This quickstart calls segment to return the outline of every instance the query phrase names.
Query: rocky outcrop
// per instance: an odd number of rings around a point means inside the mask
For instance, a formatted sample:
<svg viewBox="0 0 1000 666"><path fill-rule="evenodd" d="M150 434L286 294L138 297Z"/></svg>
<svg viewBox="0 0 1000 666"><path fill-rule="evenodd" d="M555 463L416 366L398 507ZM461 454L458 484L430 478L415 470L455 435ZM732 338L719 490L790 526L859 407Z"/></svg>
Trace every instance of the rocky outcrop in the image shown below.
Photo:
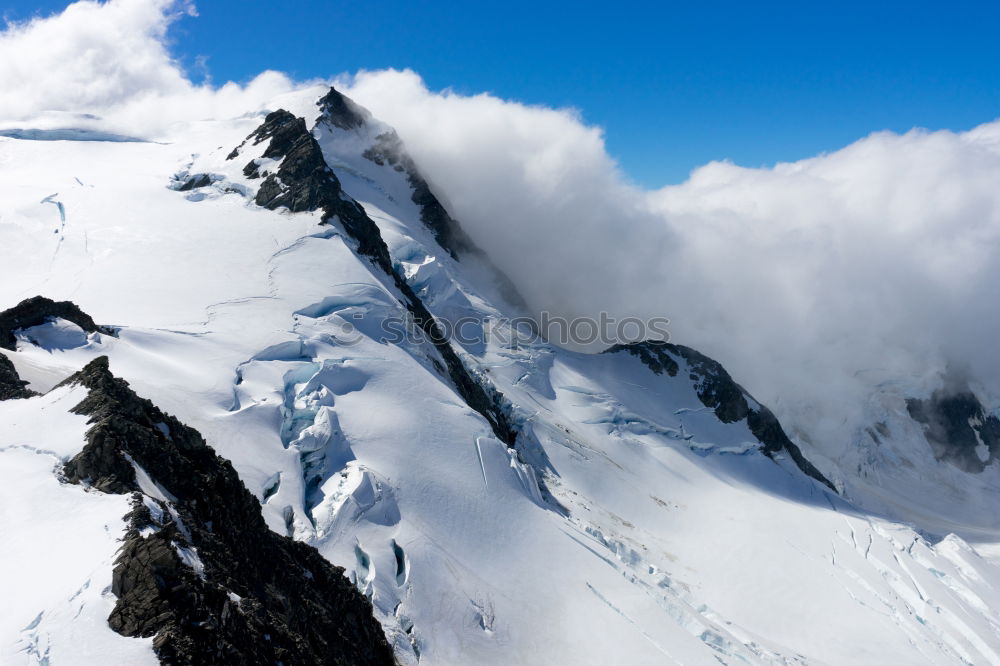
<svg viewBox="0 0 1000 666"><path fill-rule="evenodd" d="M679 358L683 362L701 403L712 409L722 422L731 423L746 420L748 428L763 445L762 451L771 458L783 451L791 458L802 472L836 492L835 486L813 465L807 460L798 447L787 436L778 420L771 411L753 398L745 389L735 382L721 364L691 348L662 341L643 341L645 342L615 345L604 353L626 352L637 357L656 374L666 374L674 378L680 370Z"/></svg>
<svg viewBox="0 0 1000 666"><path fill-rule="evenodd" d="M357 244L357 252L371 260L389 276L403 297L402 302L426 337L434 346L443 360L449 377L458 392L468 405L486 418L499 439L513 446L518 432L507 416L504 398L492 387L486 387L471 374L452 347L437 322L393 264L388 249L375 222L369 218L363 208L344 192L338 179L325 163L320 146L306 127L305 121L283 110L268 114L264 123L246 139L256 144L266 139L271 140L264 152L264 157L281 160L276 172L267 176L256 196L256 204L271 209L286 207L293 212L323 210L321 223L338 222Z"/></svg>
<svg viewBox="0 0 1000 666"><path fill-rule="evenodd" d="M21 380L11 360L4 355L0 353L0 401L14 399L28 398L38 394L26 388L28 382Z"/></svg>
<svg viewBox="0 0 1000 666"><path fill-rule="evenodd" d="M0 346L12 351L16 349L16 331L47 323L53 319L59 318L72 322L88 333L98 332L114 336L115 332L113 328L97 325L91 317L85 313L76 305L69 301L56 302L41 296L36 296L25 300L13 307L0 313Z"/></svg>
<svg viewBox="0 0 1000 666"><path fill-rule="evenodd" d="M189 191L210 185L213 183L213 177L209 174L201 173L189 177L180 184L177 188L178 191Z"/></svg>
<svg viewBox="0 0 1000 666"><path fill-rule="evenodd" d="M907 408L911 418L923 425L924 434L937 460L948 462L965 471L973 473L982 472L988 464L1000 457L1000 419L986 411L976 396L967 386L936 390L929 399L907 399Z"/></svg>
<svg viewBox="0 0 1000 666"><path fill-rule="evenodd" d="M675 357L679 355L677 346L665 342L655 341L646 341L644 342L615 345L607 349L604 353L616 353L624 351L638 358L657 375L667 374L671 377L675 377L680 369Z"/></svg>
<svg viewBox="0 0 1000 666"><path fill-rule="evenodd" d="M349 131L364 126L371 114L331 86L329 92L317 102L322 113L322 117L338 128Z"/></svg>
<svg viewBox="0 0 1000 666"><path fill-rule="evenodd" d="M99 357L65 382L85 386L89 394L73 411L90 417L86 446L63 468L66 480L111 493L133 493L133 509L128 517L130 526L114 568L112 590L118 600L108 622L115 631L128 636L151 637L161 664L393 664L393 655L367 599L334 567L309 546L272 532L264 522L257 499L243 485L230 463L217 455L199 433L135 394L126 382L111 375L107 357Z"/></svg>
<svg viewBox="0 0 1000 666"><path fill-rule="evenodd" d="M244 167L244 174L249 178L266 177L258 190L255 201L258 205L272 209L285 207L294 212L314 210L334 205L336 196L340 190L339 182L327 166L317 144L307 130L304 119L296 117L284 110L279 110L268 115L264 123L247 138L255 143L270 140L261 157L282 160L278 172L265 174L260 171L258 160L253 160Z"/></svg>
<svg viewBox="0 0 1000 666"><path fill-rule="evenodd" d="M479 381L470 373L453 348L435 319L408 285L398 273L394 271L393 276L397 286L407 299L406 307L429 340L434 344L445 363L449 375L459 394L467 405L484 417L490 424L495 436L509 446L514 448L518 434L518 430L508 416L507 401L500 391L485 381Z"/></svg>
<svg viewBox="0 0 1000 666"><path fill-rule="evenodd" d="M403 148L402 142L393 129L376 136L376 142L363 153L363 157L381 166L389 166L405 175L411 187L411 199L419 207L421 222L432 232L440 246L457 259L460 251L474 251L474 246L432 191L430 186L420 173L415 164ZM318 103L322 114L317 121L324 121L342 130L350 131L364 126L371 116L369 112L332 87Z"/></svg>
<svg viewBox="0 0 1000 666"><path fill-rule="evenodd" d="M364 157L379 165L387 165L405 174L412 191L411 199L420 208L420 220L433 234L439 245L455 258L459 258L459 252L473 252L477 250L471 241L433 193L429 185L417 169L415 164L403 148L402 143L395 131L389 131L377 136L375 144L362 153Z"/></svg>
<svg viewBox="0 0 1000 666"><path fill-rule="evenodd" d="M486 265L495 277L501 294L510 304L520 308L527 308L523 297L513 283L467 235L459 222L450 215L410 157L397 133L391 129L378 135L374 143L362 153L363 157L380 166L387 166L405 175L411 190L411 200L419 207L421 223L430 230L439 246L456 260L461 260L463 256L473 256L477 262ZM363 126L371 117L370 113L331 87L330 91L319 103L322 113L317 122L325 121L341 129L350 130Z"/></svg>
<svg viewBox="0 0 1000 666"><path fill-rule="evenodd" d="M256 159L248 163L243 172L250 177L265 177L255 197L255 204L273 210L285 208L292 212L323 210L322 222L327 223L336 218L358 245L358 251L371 259L387 272L393 271L389 254L375 224L369 219L361 206L343 192L340 182L324 160L321 149L302 118L297 118L285 110L279 110L269 114L262 125L246 139L256 144L269 141L262 157L281 161L276 171L265 175L260 170Z"/></svg>

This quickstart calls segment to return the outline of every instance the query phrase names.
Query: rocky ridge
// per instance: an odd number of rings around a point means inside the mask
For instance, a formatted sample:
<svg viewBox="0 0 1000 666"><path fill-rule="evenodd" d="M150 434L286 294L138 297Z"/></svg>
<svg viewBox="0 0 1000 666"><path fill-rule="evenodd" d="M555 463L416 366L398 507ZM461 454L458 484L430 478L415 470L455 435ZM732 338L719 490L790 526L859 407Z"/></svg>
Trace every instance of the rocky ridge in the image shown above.
<svg viewBox="0 0 1000 666"><path fill-rule="evenodd" d="M770 410L752 397L743 387L736 383L725 369L716 361L691 348L662 341L643 341L645 342L615 345L604 353L626 352L638 358L656 374L666 374L672 377L677 375L681 367L678 361L682 361L694 386L700 401L707 407L711 408L723 423L732 423L745 420L749 429L763 445L761 450L771 458L783 453L787 454L801 471L836 492L834 485L804 456L799 448L788 437L778 420Z"/></svg>
<svg viewBox="0 0 1000 666"><path fill-rule="evenodd" d="M376 223L369 218L362 207L344 192L339 181L324 159L321 148L307 128L305 121L282 109L268 115L261 126L248 136L244 144L269 141L262 158L276 161L278 165L274 173L259 172L260 157L248 163L243 172L249 176L265 178L255 197L256 204L272 210L284 207L293 212L321 210L321 224L339 224L357 245L356 250L383 270L401 295L401 301L419 328L440 355L450 379L467 404L485 417L500 440L513 447L518 431L509 418L505 399L493 386L486 386L471 373L454 350L437 322L393 264L388 248ZM333 109L329 122L350 127L361 116L353 115L353 111L334 89L319 102L326 118ZM237 147L227 159L235 159L242 147Z"/></svg>
<svg viewBox="0 0 1000 666"><path fill-rule="evenodd" d="M64 466L65 479L103 492L133 495L133 510L127 517L130 526L114 568L112 590L118 600L108 622L114 631L127 636L154 636L153 646L162 664L394 664L394 657L368 602L342 573L308 545L274 533L265 525L257 499L246 489L229 462L219 457L197 432L135 394L125 381L111 375L107 357L98 357L64 383L88 388L87 397L72 410L91 418L85 447Z"/></svg>
<svg viewBox="0 0 1000 666"><path fill-rule="evenodd" d="M13 351L16 350L16 331L44 324L56 318L60 318L72 322L88 333L101 333L114 336L116 331L110 327L97 325L91 317L70 301L57 302L41 296L36 296L25 300L13 307L0 313L0 347Z"/></svg>

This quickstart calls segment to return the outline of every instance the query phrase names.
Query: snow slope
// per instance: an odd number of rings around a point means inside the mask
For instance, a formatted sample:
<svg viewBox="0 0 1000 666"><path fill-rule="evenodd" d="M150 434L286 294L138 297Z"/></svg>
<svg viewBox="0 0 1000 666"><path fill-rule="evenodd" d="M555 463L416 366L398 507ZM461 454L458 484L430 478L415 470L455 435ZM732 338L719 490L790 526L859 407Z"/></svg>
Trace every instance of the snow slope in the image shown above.
<svg viewBox="0 0 1000 666"><path fill-rule="evenodd" d="M112 566L129 508L127 497L101 494L58 482L56 467L83 448L87 418L67 412L84 397L78 388L59 388L45 396L0 402L0 533L6 535L0 553L4 602L0 608L0 664L36 663L107 663L108 655L116 655L122 664L158 664L152 649L152 639L123 638L108 627L107 618L116 601L110 591Z"/></svg>
<svg viewBox="0 0 1000 666"><path fill-rule="evenodd" d="M479 343L452 346L473 379L497 394L520 433L515 449L503 444L486 418L466 403L443 368L441 351L422 338L388 341L382 324L408 318L406 299L389 274L362 254L339 220L320 226L321 212L268 211L252 203L261 180L245 177L243 167L267 147L248 143L234 159L225 159L264 118L253 114L232 121L183 124L166 143L0 139L0 247L5 248L0 304L6 308L35 293L76 302L99 323L119 327L118 338L84 333L59 320L21 335L14 363L37 391L102 354L137 392L200 431L258 497L271 529L304 540L343 568L370 598L401 663L1000 664L1000 569L965 539L958 525L934 539L834 495L787 460L767 458L745 421L725 424L700 401L681 357L677 375L658 374L626 352L586 356L536 341L509 344L499 334ZM66 606L89 577L93 591L106 586L125 500L58 484L49 450L63 460L82 444L83 418L63 414L73 400L59 389L42 397L0 403L0 438L4 460L0 522L19 539L4 548L3 586L21 590L4 616L1 653L37 663L39 650L23 651L43 627L53 646L84 634L99 653L149 655L149 643L118 637L96 620L109 609L105 596L88 597L87 612L74 619ZM476 253L448 253L422 220L405 167L363 155L391 130L357 109L360 124L320 118L315 89L271 103L304 118L343 188L377 225L396 270L433 314L503 333L505 318L519 314ZM73 567L48 565L53 539L73 545ZM265 158L256 163L264 171L278 166ZM32 580L11 574L29 566ZM43 608L42 622L22 634Z"/></svg>

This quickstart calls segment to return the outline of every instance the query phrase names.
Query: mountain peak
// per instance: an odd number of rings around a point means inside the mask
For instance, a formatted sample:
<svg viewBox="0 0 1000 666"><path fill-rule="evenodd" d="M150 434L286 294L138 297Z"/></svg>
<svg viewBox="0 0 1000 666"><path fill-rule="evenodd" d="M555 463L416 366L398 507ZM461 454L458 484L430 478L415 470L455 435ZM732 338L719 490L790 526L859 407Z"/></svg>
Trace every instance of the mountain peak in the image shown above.
<svg viewBox="0 0 1000 666"><path fill-rule="evenodd" d="M317 102L323 115L321 117L341 129L348 131L362 127L371 116L371 114L331 86L330 91Z"/></svg>

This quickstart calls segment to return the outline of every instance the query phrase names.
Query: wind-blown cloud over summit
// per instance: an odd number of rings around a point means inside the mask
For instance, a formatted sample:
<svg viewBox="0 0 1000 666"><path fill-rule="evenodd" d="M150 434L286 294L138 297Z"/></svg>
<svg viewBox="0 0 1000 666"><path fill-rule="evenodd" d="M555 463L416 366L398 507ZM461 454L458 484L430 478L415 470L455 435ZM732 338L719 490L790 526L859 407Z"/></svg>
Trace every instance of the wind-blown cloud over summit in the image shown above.
<svg viewBox="0 0 1000 666"><path fill-rule="evenodd" d="M970 370L995 397L1000 386L1000 357L992 347L1000 332L996 294L1000 264L1000 122L962 133L915 130L905 134L876 133L836 152L771 168L750 169L719 161L694 170L686 183L646 192L628 184L605 151L599 130L584 126L574 113L526 106L490 97L430 92L413 72L362 72L348 82L350 95L396 128L472 234L525 291L534 306L576 315L605 310L619 316L670 316L675 340L719 357L735 375L773 404L798 402L796 411L825 404L822 418L839 421L874 380L940 373L949 365Z"/></svg>
<svg viewBox="0 0 1000 666"><path fill-rule="evenodd" d="M992 122L967 132L875 133L839 151L771 168L751 169L715 162L696 169L687 182L650 192L631 185L606 150L601 131L584 123L574 111L530 106L490 96L430 91L414 71L379 71L340 77L338 86L398 131L426 176L473 238L516 283L533 308L576 316L606 311L616 316L671 317L674 339L715 356L747 387L805 430L841 437L870 385L885 378L938 376L951 366L969 372L992 405L1000 394L1000 354L994 350L1000 327L996 296L1000 265L1000 123ZM253 112L296 85L279 73L264 73L247 85L193 85L170 55L164 41L170 21L193 8L164 0L117 0L104 4L77 2L59 16L7 27L0 40L0 121L8 126L52 119L52 113L101 115L116 128L156 135L172 122Z"/></svg>

